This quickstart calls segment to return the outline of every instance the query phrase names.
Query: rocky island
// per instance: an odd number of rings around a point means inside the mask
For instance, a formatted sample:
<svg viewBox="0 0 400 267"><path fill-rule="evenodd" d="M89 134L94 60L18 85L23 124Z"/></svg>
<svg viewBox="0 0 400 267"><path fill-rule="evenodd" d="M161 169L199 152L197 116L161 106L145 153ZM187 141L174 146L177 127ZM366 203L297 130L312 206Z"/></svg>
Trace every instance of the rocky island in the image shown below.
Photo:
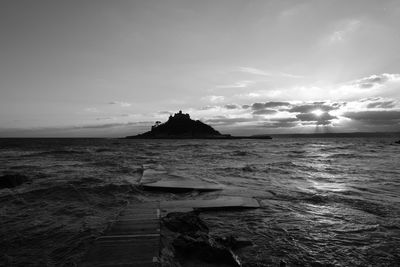
<svg viewBox="0 0 400 267"><path fill-rule="evenodd" d="M192 120L189 114L185 114L181 111L170 116L167 122L162 123L158 121L152 126L150 131L138 135L132 136L127 136L126 139L273 139L269 136L264 135L260 136L233 136L229 134L222 134L216 130L212 127L198 120Z"/></svg>

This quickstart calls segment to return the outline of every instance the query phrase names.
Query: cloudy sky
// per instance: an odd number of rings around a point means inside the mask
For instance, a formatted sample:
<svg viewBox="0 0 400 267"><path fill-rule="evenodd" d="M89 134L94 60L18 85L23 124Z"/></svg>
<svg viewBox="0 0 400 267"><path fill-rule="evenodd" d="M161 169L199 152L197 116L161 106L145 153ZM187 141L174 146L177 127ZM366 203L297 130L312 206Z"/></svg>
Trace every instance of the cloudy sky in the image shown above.
<svg viewBox="0 0 400 267"><path fill-rule="evenodd" d="M77 0L60 1L1 0L0 6L0 136L122 136L146 131L156 120L165 120L180 109L226 133L245 134L310 132L400 131L400 1L396 0L308 0L259 0L205 0L201 1L177 0L125 0L105 1Z"/></svg>

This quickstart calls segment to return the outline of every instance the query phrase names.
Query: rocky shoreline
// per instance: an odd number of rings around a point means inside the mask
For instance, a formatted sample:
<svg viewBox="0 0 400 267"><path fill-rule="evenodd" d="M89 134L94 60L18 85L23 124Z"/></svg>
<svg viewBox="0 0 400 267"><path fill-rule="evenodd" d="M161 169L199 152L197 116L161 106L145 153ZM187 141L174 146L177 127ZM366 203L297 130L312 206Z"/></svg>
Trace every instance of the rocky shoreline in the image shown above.
<svg viewBox="0 0 400 267"><path fill-rule="evenodd" d="M242 237L237 237L233 235L223 236L218 236L210 234L209 228L203 220L201 220L198 213L193 212L178 212L170 213L166 216L162 218L162 227L164 233L162 237L164 247L161 254L161 266L169 266L173 267L184 266L234 266L238 267L242 265L236 251L244 247L254 245L251 241Z"/></svg>

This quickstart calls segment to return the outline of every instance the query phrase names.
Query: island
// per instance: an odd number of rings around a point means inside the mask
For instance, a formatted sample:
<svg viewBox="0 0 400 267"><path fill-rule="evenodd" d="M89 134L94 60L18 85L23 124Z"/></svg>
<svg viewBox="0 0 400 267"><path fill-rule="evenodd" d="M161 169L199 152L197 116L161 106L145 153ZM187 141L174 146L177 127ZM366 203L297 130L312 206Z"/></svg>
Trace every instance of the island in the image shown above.
<svg viewBox="0 0 400 267"><path fill-rule="evenodd" d="M181 111L170 116L167 122L163 123L158 121L152 126L150 131L140 134L132 136L127 136L126 139L272 139L272 137L265 135L243 136L233 136L229 134L222 134L209 125L206 124L198 120L192 120L189 114L182 113Z"/></svg>

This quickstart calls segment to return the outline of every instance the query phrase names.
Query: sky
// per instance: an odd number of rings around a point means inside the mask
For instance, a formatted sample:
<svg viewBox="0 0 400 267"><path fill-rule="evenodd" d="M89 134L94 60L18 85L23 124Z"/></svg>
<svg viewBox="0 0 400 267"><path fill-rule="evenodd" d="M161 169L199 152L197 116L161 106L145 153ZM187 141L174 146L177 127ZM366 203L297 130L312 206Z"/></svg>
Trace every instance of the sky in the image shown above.
<svg viewBox="0 0 400 267"><path fill-rule="evenodd" d="M66 0L1 0L0 6L0 137L116 137L146 132L154 122L167 120L169 115L181 110L225 133L240 135L246 134L384 131L400 131L400 0L380 0L205 0L201 1L181 0L130 0Z"/></svg>

